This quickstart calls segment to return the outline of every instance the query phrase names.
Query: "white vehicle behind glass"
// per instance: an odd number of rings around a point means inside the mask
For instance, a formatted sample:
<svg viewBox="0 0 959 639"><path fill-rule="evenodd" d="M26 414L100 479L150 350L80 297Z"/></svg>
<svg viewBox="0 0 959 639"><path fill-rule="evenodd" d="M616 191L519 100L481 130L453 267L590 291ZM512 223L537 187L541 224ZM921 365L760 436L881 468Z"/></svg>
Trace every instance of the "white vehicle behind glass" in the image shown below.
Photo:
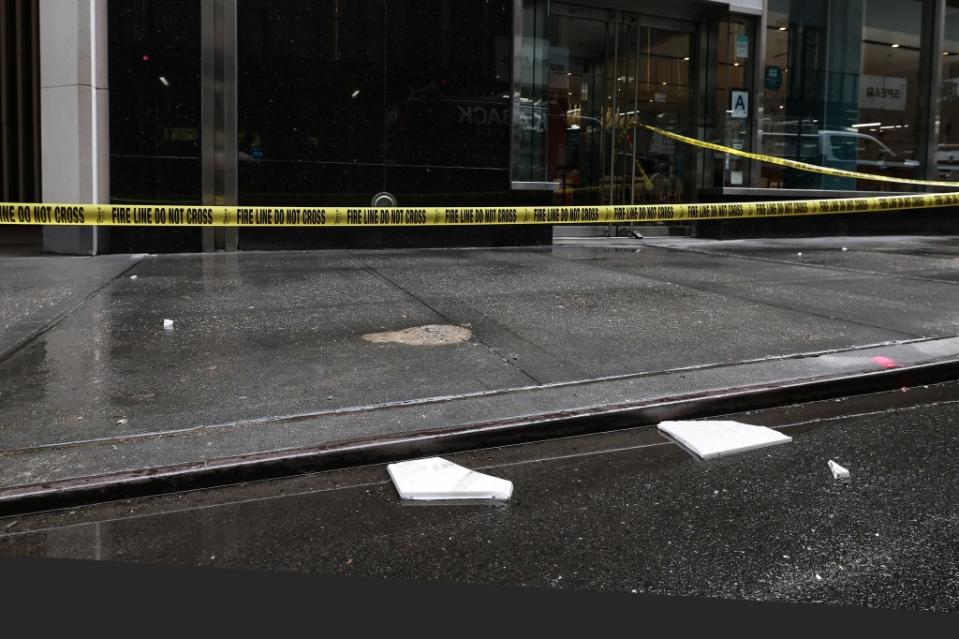
<svg viewBox="0 0 959 639"><path fill-rule="evenodd" d="M858 132L830 130L822 130L812 133L769 132L761 134L763 154L836 168L880 175L913 178L920 162L899 155L875 137ZM772 185L782 185L783 166L766 171Z"/></svg>

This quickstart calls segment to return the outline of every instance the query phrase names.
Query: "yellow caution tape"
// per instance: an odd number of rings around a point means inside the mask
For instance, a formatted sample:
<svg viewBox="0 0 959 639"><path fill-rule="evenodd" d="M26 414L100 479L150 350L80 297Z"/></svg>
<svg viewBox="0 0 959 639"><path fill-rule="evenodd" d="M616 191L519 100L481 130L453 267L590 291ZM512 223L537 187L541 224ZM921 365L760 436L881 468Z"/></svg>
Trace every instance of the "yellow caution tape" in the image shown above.
<svg viewBox="0 0 959 639"><path fill-rule="evenodd" d="M248 207L224 206L58 204L0 203L0 224L27 225L178 227L385 227L617 223L668 222L896 211L907 209L959 206L959 192L952 193L899 195L895 196L761 202L620 205L598 206L446 207L355 208L339 207Z"/></svg>
<svg viewBox="0 0 959 639"><path fill-rule="evenodd" d="M959 192L934 194L917 194L875 197L731 203L674 203L627 205L515 207L407 207L385 208L353 207L250 207L228 206L66 204L0 203L0 225L134 226L145 227L387 227L611 223L673 222L895 211L909 209L959 206ZM755 160L828 175L915 185L959 188L959 183L904 179L842 170L738 150L685 136L644 124L639 125L653 132L692 145ZM650 179L640 167L644 181Z"/></svg>
<svg viewBox="0 0 959 639"><path fill-rule="evenodd" d="M959 189L959 182L935 181L903 178L851 171L816 165L803 162L740 150L713 143L703 141L658 128L653 126L640 123L639 126L658 134L696 147L708 149L749 159L810 172L833 176L918 186L932 186Z"/></svg>
<svg viewBox="0 0 959 639"><path fill-rule="evenodd" d="M640 162L636 162L636 165L640 172L646 190L653 190L654 186L652 181L647 174L643 168Z"/></svg>

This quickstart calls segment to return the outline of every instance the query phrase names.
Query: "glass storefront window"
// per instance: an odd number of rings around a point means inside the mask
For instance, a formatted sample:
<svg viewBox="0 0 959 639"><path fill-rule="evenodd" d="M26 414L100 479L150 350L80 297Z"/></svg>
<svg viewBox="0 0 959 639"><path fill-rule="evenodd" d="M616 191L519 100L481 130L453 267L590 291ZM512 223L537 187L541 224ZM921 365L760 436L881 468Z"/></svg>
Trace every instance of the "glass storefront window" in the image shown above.
<svg viewBox="0 0 959 639"><path fill-rule="evenodd" d="M473 193L472 201L507 194L510 157L510 35L513 5L507 1L459 4L449 0L424 0L414 3L361 0L351 1L240 0L238 7L238 39L239 201L244 204L312 205L320 202L366 206L376 192L389 191L404 205L446 203L460 193Z"/></svg>
<svg viewBox="0 0 959 639"><path fill-rule="evenodd" d="M108 68L110 92L110 181L111 201L115 203L147 203L158 202L193 204L202 202L201 149L201 59L200 4L189 0L110 0L108 7L109 45ZM136 227L118 227L110 230L110 250L116 252L148 250L153 251L199 250L201 242L199 229L144 229Z"/></svg>
<svg viewBox="0 0 959 639"><path fill-rule="evenodd" d="M858 139L857 157L859 170L872 173L892 173L902 177L919 178L918 143L919 68L922 18L922 2L918 0L867 0L863 38L863 57L859 96L860 97L859 122L853 125L860 134L868 132L872 138L863 137ZM863 123L881 123L877 126L865 127Z"/></svg>
<svg viewBox="0 0 959 639"><path fill-rule="evenodd" d="M762 153L848 170L910 178L921 177L919 157L919 67L922 15L922 0L850 0L841 4L818 0L769 0L763 95L764 116L760 127ZM898 187L881 182L817 175L763 164L761 187L887 190Z"/></svg>
<svg viewBox="0 0 959 639"><path fill-rule="evenodd" d="M518 117L512 118L512 180L518 182L543 182L547 181L545 156L547 139L548 104L547 85L549 74L548 0L522 0L521 10L516 18L521 36L513 72L515 76L511 108L518 113Z"/></svg>
<svg viewBox="0 0 959 639"><path fill-rule="evenodd" d="M184 0L126 0L109 3L110 53L109 57L111 160L111 193L114 202L172 202L199 203L201 196L200 157L200 19L198 4Z"/></svg>
<svg viewBox="0 0 959 639"><path fill-rule="evenodd" d="M370 196L384 189L383 159L384 135L384 69L385 13L382 0L301 2L288 0L241 0L238 4L238 104L239 202L245 204L305 205L319 202L365 204Z"/></svg>
<svg viewBox="0 0 959 639"><path fill-rule="evenodd" d="M939 178L947 180L959 180L959 0L946 0L942 56L941 60L942 76L939 95L939 120L936 159Z"/></svg>

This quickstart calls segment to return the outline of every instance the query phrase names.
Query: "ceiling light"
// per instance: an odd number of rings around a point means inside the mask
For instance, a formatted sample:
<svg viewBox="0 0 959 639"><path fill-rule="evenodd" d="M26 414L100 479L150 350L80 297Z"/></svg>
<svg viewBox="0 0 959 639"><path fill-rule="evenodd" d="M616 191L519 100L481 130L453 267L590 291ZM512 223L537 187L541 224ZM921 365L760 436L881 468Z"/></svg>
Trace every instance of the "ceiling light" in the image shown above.
<svg viewBox="0 0 959 639"><path fill-rule="evenodd" d="M894 43L890 45L892 46L890 47L895 48L899 48L901 45L898 43Z"/></svg>
<svg viewBox="0 0 959 639"><path fill-rule="evenodd" d="M877 127L883 124L880 122L869 122L867 123L860 123L851 125L852 128L856 128Z"/></svg>
<svg viewBox="0 0 959 639"><path fill-rule="evenodd" d="M786 31L787 29L787 27L783 26L778 28L779 31Z"/></svg>
<svg viewBox="0 0 959 639"><path fill-rule="evenodd" d="M171 86L168 80L163 76L159 76L159 80L163 86L167 87Z"/></svg>

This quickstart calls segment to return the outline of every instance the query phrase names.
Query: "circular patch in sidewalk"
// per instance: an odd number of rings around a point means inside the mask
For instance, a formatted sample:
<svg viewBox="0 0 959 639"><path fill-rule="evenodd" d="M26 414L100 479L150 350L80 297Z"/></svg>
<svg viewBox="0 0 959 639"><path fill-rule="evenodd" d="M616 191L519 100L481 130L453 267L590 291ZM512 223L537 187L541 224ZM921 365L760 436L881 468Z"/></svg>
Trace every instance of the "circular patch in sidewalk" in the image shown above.
<svg viewBox="0 0 959 639"><path fill-rule="evenodd" d="M463 343L471 339L473 334L469 329L453 325L427 325L396 331L381 332L365 334L361 337L367 341L377 343L398 343L417 346L431 346Z"/></svg>

